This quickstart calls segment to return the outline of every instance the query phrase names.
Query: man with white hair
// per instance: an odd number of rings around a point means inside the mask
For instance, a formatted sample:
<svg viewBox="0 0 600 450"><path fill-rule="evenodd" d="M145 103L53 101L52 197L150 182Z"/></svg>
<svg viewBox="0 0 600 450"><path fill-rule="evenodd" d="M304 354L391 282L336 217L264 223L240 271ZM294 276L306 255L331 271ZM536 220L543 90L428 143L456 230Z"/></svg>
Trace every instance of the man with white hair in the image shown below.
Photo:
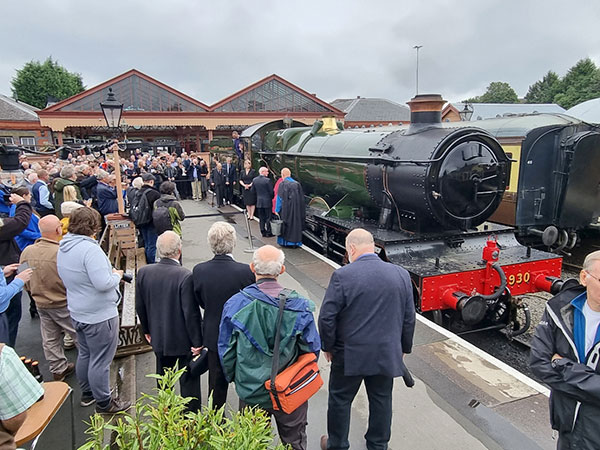
<svg viewBox="0 0 600 450"><path fill-rule="evenodd" d="M271 216L272 202L274 195L273 185L271 181L268 177L268 169L264 166L259 169L259 176L253 179L252 184L252 189L255 191L257 199L256 204L256 209L259 220L261 233L263 237L269 237L273 236L271 229Z"/></svg>
<svg viewBox="0 0 600 450"><path fill-rule="evenodd" d="M265 381L270 378L279 305L278 297L284 288L276 279L285 271L283 251L270 245L265 245L254 252L253 259L250 266L256 277L256 282L230 298L224 306L219 335L218 348L225 376L230 381L234 381L240 400L250 406L258 406L274 416L281 441L296 450L306 450L306 433L308 401L289 414L273 410L269 394L265 387ZM278 372L295 361L300 354L309 353L318 353L320 349L320 340L313 315L315 307L313 302L300 296L296 291L290 291L286 298L280 333L279 365Z"/></svg>
<svg viewBox="0 0 600 450"><path fill-rule="evenodd" d="M585 258L579 279L580 283L562 290L547 302L545 311L535 331L531 346L530 361L532 372L551 388L550 403L551 427L559 432L557 449L597 449L600 441L600 257L600 251L594 251Z"/></svg>
<svg viewBox="0 0 600 450"><path fill-rule="evenodd" d="M41 217L48 215L54 214L54 207L52 204L52 197L50 194L48 186L49 178L48 171L41 169L36 174L38 179L33 185L31 190L32 194L33 202L35 209Z"/></svg>
<svg viewBox="0 0 600 450"><path fill-rule="evenodd" d="M98 174L96 177L98 181L97 190L97 196L98 210L102 216L118 212L118 205L117 196L118 194L115 188L110 185L115 175L112 175L103 170L99 170Z"/></svg>
<svg viewBox="0 0 600 450"><path fill-rule="evenodd" d="M180 265L179 260L181 253L181 238L172 231L166 231L157 238L156 246L160 262L142 267L138 272L136 280L136 309L142 329L156 356L156 370L161 376L166 368L173 368L176 364L180 368L186 367L193 356L199 354L202 347L202 319L199 308L195 300L191 272ZM201 393L199 377L193 377L187 370L180 379L181 396L194 398L187 406L188 410L195 412L200 408Z"/></svg>
<svg viewBox="0 0 600 450"><path fill-rule="evenodd" d="M228 382L224 375L219 358L217 345L219 333L219 328L224 304L232 296L244 288L254 283L255 279L249 265L234 261L232 253L236 243L236 232L232 225L221 221L213 224L208 231L207 241L214 255L213 259L196 265L193 270L193 278L194 290L197 302L204 309L203 334L204 339L203 344L208 348L209 392L213 397L213 406L216 410L225 404L227 396Z"/></svg>

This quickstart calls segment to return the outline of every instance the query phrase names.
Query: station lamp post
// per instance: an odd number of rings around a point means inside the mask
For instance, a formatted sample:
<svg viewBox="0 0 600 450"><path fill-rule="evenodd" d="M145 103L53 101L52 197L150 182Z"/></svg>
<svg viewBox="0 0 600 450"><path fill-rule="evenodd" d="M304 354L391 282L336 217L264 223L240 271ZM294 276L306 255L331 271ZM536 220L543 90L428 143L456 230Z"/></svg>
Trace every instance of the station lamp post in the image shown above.
<svg viewBox="0 0 600 450"><path fill-rule="evenodd" d="M471 104L466 102L464 104L464 108L460 111L459 112L459 116L462 122L463 121L470 121L472 117L473 113L473 108Z"/></svg>
<svg viewBox="0 0 600 450"><path fill-rule="evenodd" d="M109 89L107 99L100 104L107 126L113 132L113 136L118 136L120 123L123 110L123 104L117 101L111 87ZM124 215L125 213L122 191L121 169L120 164L119 150L118 141L115 139L111 149L113 152L113 158L116 181L116 185L118 209L119 214Z"/></svg>

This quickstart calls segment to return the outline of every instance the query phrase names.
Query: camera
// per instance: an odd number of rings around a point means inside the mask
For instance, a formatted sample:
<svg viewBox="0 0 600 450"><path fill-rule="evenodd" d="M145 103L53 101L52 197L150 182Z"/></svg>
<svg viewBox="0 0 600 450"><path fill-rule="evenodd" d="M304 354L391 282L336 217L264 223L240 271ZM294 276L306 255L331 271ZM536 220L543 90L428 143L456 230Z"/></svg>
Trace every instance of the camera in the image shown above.
<svg viewBox="0 0 600 450"><path fill-rule="evenodd" d="M125 273L124 273L122 277L122 279L124 282L131 283L132 279L133 281L133 276L131 274Z"/></svg>

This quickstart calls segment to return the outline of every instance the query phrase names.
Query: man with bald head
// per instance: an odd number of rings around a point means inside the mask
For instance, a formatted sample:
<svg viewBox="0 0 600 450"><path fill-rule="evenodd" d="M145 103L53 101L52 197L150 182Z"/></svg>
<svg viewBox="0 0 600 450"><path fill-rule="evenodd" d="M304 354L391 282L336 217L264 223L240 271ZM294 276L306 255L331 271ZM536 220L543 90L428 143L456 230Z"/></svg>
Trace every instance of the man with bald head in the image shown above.
<svg viewBox="0 0 600 450"><path fill-rule="evenodd" d="M271 214L272 200L274 196L273 184L272 183L268 176L268 168L263 166L259 168L259 176L255 177L252 182L252 189L256 194L256 206L257 214L259 218L260 229L262 237L269 237L273 236L271 230Z"/></svg>
<svg viewBox="0 0 600 450"><path fill-rule="evenodd" d="M372 234L361 228L350 231L346 239L346 250L350 263L333 273L323 301L319 316L319 330L326 359L331 362L327 419L327 435L321 437L321 449L349 449L348 438L352 401L364 381L369 401L369 424L365 437L368 450L386 450L391 434L393 378L404 375L403 353L411 353L415 323L415 313L410 276L403 267L382 261L377 255Z"/></svg>
<svg viewBox="0 0 600 450"><path fill-rule="evenodd" d="M594 251L586 256L579 278L580 284L566 285L552 298L548 300L542 317L531 342L530 365L532 372L551 389L550 402L551 427L559 433L557 449L598 449L600 444L600 266L600 251Z"/></svg>
<svg viewBox="0 0 600 450"><path fill-rule="evenodd" d="M156 373L163 375L166 368L177 367L182 368L187 366L193 355L199 354L203 345L202 326L202 317L194 296L192 273L180 265L181 241L179 235L172 231L166 231L158 237L156 244L159 263L143 266L137 273L135 294L136 298L136 309L142 329L156 356ZM201 400L200 379L186 371L180 379L181 396L194 398L187 405L188 410L194 412L199 409Z"/></svg>
<svg viewBox="0 0 600 450"><path fill-rule="evenodd" d="M64 334L69 335L76 343L76 333L67 307L66 290L64 285L58 274L57 263L57 255L59 248L59 242L62 236L62 224L56 215L46 215L40 219L38 225L42 236L34 244L27 247L21 254L20 263L28 263L33 272L31 279L28 283L28 289L35 302L39 314L43 351L51 372L55 381L62 381L75 370L75 365L66 358L62 344Z"/></svg>
<svg viewBox="0 0 600 450"><path fill-rule="evenodd" d="M315 307L313 302L300 296L296 291L285 290L277 280L285 270L283 252L270 244L255 250L250 268L256 277L256 283L252 284L230 298L224 306L219 333L218 350L225 376L229 382L233 381L240 400L249 406L258 406L274 416L282 443L290 445L294 450L305 450L307 441L306 432L308 401L289 414L273 410L269 394L264 385L265 381L270 378L272 364L280 294L285 296L284 310L280 333L281 341L278 372L295 361L299 354L320 352L320 342L313 315Z"/></svg>

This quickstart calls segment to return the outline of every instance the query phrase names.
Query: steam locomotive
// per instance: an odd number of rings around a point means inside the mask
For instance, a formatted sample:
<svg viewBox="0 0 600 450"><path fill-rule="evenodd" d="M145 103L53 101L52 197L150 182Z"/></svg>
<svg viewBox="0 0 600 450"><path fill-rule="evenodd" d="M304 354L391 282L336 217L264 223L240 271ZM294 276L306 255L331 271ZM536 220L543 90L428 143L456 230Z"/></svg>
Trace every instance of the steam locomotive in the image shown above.
<svg viewBox="0 0 600 450"><path fill-rule="evenodd" d="M498 141L488 131L473 127L451 127L441 124L441 109L445 101L438 95L420 95L411 100L411 125L407 128L346 130L332 118L317 121L310 127L283 127L282 121L259 124L244 131L242 135L255 166L266 165L274 175L283 167L289 167L309 198L306 221L305 239L333 258L343 259L345 237L353 228L362 227L372 232L380 258L404 266L411 273L417 309L432 316L435 321L458 331L485 328L505 328L514 335L524 332L530 326L527 306L512 296L544 290L557 292L566 285L560 278L562 261L560 256L520 245L516 239L513 228L485 222L500 205L510 178L510 161Z"/></svg>

